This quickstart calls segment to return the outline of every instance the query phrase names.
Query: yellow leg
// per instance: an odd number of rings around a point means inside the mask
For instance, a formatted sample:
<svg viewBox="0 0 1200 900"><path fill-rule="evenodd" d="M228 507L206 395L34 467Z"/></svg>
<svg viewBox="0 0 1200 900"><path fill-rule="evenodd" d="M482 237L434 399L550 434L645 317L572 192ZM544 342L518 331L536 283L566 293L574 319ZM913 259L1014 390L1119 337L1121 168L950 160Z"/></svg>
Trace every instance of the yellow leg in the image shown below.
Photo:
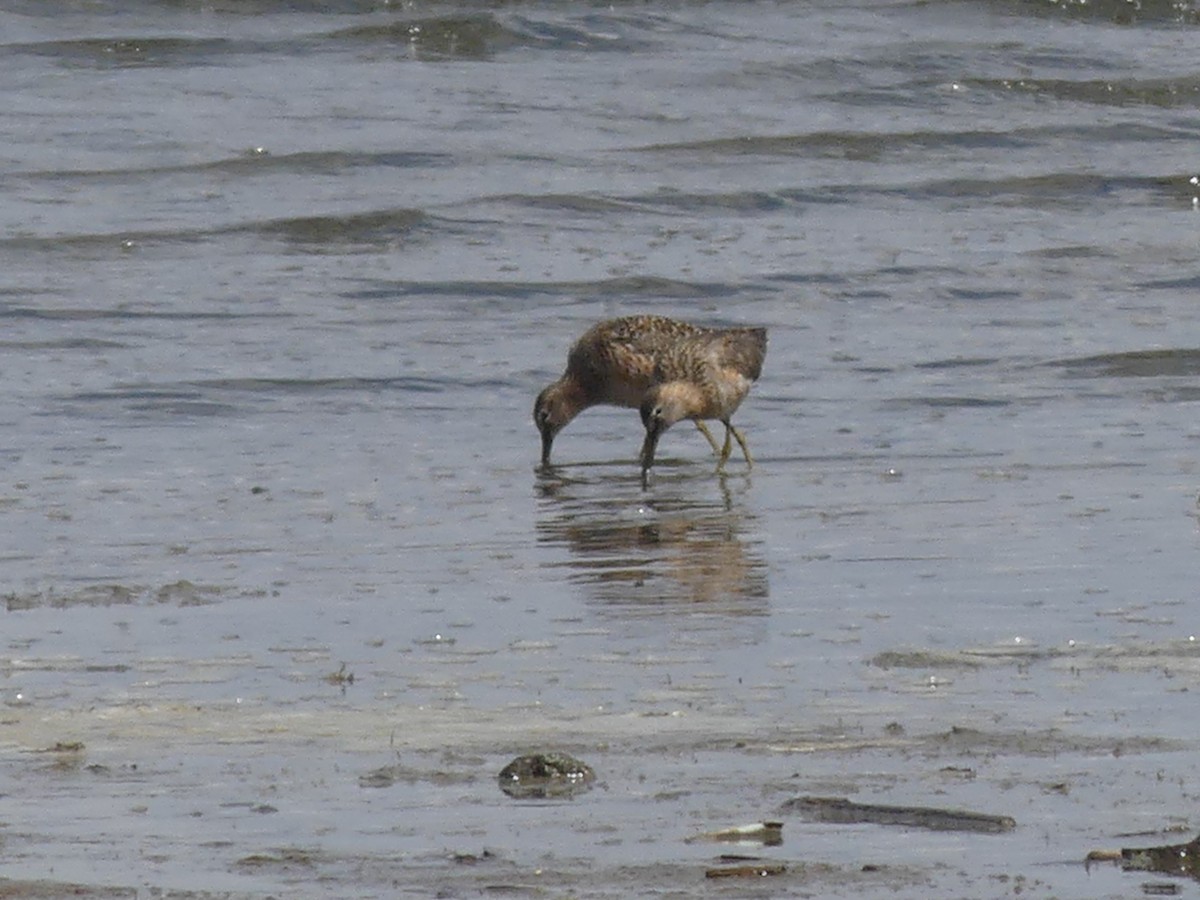
<svg viewBox="0 0 1200 900"><path fill-rule="evenodd" d="M712 448L714 454L719 454L720 451L716 442L711 433L701 420L697 419L698 420L693 420L697 428L704 436Z"/></svg>
<svg viewBox="0 0 1200 900"><path fill-rule="evenodd" d="M729 424L728 428L736 439L740 446L746 460L748 469L753 468L753 460L743 434L733 426Z"/></svg>
<svg viewBox="0 0 1200 900"><path fill-rule="evenodd" d="M731 444L730 439L731 427L726 422L726 427L724 443L721 450L716 471L721 472L731 453Z"/></svg>

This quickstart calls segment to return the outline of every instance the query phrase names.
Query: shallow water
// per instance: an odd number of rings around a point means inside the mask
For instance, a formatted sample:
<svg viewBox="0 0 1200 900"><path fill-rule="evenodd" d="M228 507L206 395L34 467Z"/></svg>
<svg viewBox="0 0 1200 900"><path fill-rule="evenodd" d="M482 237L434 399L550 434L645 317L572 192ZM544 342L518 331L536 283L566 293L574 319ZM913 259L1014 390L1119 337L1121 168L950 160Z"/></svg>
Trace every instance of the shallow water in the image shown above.
<svg viewBox="0 0 1200 900"><path fill-rule="evenodd" d="M5 612L0 640L0 895L455 896L507 888L515 895L1130 896L1150 876L1081 863L1092 849L1182 842L1195 835L1198 513L1197 106L1194 11L1173 4L964 3L311 4L263 2L10 4L0 13L5 177L0 183L0 511ZM648 311L713 324L766 324L771 337L764 375L737 416L757 459L717 478L706 443L687 426L669 432L646 492L634 462L642 427L630 410L589 410L556 440L554 470L539 473L531 404L581 330L600 317ZM687 836L769 818L800 794L968 809L1016 818L1015 831L986 836L785 820L782 846L745 849L789 870L758 882L703 878L722 849ZM569 802L513 802L494 779L511 757L542 746L566 749L596 768L598 787ZM383 766L399 766L388 788L359 782Z"/></svg>

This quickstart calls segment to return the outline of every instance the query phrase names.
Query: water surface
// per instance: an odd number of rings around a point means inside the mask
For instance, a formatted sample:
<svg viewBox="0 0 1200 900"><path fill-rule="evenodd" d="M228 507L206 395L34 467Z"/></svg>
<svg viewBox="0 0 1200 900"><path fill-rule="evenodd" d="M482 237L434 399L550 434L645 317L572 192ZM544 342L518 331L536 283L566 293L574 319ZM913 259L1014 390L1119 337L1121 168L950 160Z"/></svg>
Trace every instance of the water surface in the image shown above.
<svg viewBox="0 0 1200 900"><path fill-rule="evenodd" d="M0 15L4 177L0 185L0 510L3 589L0 876L17 895L424 896L506 889L517 895L995 896L1017 891L1076 898L1130 896L1148 876L1081 865L1089 849L1182 842L1194 835L1197 513L1200 359L1195 263L1200 83L1191 6L1113 3L256 3L10 3ZM556 468L538 473L532 397L561 370L570 341L595 319L639 311L771 329L765 374L738 415L757 462L716 477L706 444L684 426L665 436L649 491L637 479L641 424L630 410L589 410L555 441ZM789 871L751 884L704 879L720 851L687 836L768 818L799 794L969 809L1015 818L1013 832L985 836L785 820L782 846L749 849ZM539 746L566 749L597 769L599 786L570 802L512 802L494 781L508 759ZM359 780L386 765L399 775L388 788Z"/></svg>

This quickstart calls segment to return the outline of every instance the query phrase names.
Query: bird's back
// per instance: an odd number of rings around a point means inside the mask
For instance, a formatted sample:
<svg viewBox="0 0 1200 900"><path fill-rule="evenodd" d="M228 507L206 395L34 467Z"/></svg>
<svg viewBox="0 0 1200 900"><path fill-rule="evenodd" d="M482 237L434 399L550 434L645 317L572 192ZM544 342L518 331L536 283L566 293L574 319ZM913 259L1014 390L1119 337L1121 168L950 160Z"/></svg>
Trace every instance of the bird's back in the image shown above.
<svg viewBox="0 0 1200 900"><path fill-rule="evenodd" d="M719 372L727 371L752 381L759 379L765 357L767 337L766 328L701 329L677 341L660 354L657 381L684 380L701 381Z"/></svg>
<svg viewBox="0 0 1200 900"><path fill-rule="evenodd" d="M722 354L724 366L735 370L752 381L756 381L760 376L765 358L767 343L767 329L762 327L729 329L723 333L724 339Z"/></svg>
<svg viewBox="0 0 1200 900"><path fill-rule="evenodd" d="M597 324L584 333L571 349L568 359L567 371L581 386L592 402L637 407L646 391L660 379L660 361L683 343L705 334L708 330L662 316L633 316L609 320Z"/></svg>
<svg viewBox="0 0 1200 900"><path fill-rule="evenodd" d="M680 340L660 356L655 381L659 383L681 382L695 386L693 417L726 419L735 411L747 394L751 385L761 374L766 351L767 329L760 328L705 329Z"/></svg>

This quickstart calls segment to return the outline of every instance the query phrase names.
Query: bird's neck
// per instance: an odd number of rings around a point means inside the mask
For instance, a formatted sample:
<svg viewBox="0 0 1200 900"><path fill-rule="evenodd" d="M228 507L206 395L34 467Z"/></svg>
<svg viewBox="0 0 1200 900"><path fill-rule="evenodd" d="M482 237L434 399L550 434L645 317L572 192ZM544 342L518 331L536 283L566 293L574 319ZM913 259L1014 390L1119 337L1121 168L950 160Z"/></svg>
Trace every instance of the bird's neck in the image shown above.
<svg viewBox="0 0 1200 900"><path fill-rule="evenodd" d="M585 409L596 402L589 394L578 380L567 374L559 382L557 392L564 410L569 413L569 417L573 418Z"/></svg>

